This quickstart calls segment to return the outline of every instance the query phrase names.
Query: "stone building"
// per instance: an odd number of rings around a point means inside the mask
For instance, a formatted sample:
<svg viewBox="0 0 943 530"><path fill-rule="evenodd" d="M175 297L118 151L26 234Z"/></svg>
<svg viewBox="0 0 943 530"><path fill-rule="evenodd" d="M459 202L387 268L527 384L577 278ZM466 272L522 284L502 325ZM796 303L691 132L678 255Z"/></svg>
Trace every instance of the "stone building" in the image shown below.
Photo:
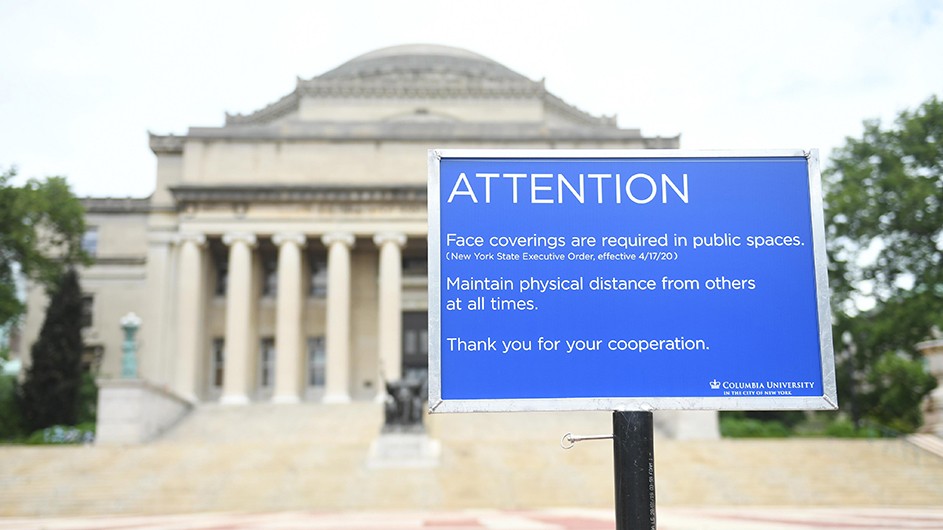
<svg viewBox="0 0 943 530"><path fill-rule="evenodd" d="M679 138L644 137L638 129L619 128L614 117L590 115L547 91L542 81L533 81L490 59L463 49L428 45L408 45L370 51L312 79L299 79L294 91L248 115L227 115L222 127L191 127L184 135L150 135L150 146L157 159L155 192L146 199L86 198L89 231L85 243L97 261L81 274L86 297L86 362L104 377L120 375L121 316L132 311L141 317L139 376L194 402L224 403L373 400L382 397L382 380L425 376L427 337L426 151L430 148L678 148ZM35 340L43 317L44 295L35 288L29 294L25 344Z"/></svg>

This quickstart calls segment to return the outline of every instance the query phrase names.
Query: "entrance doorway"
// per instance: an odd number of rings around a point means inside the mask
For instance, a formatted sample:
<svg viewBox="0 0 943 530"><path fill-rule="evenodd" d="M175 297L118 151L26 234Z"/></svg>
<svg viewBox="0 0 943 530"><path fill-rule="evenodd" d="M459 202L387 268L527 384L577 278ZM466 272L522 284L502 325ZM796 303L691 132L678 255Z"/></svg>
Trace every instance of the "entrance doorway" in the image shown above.
<svg viewBox="0 0 943 530"><path fill-rule="evenodd" d="M428 313L424 311L403 312L403 345L402 369L403 379L426 382L428 374Z"/></svg>

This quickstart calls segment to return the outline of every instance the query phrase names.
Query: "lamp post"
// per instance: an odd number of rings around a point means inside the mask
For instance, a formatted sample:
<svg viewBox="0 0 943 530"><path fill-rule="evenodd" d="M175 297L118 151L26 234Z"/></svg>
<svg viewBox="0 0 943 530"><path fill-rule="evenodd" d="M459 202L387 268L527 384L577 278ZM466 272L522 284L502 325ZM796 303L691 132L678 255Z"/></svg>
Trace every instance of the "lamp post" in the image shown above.
<svg viewBox="0 0 943 530"><path fill-rule="evenodd" d="M138 371L136 353L137 346L135 339L135 335L141 324L141 319L135 313L131 312L121 318L120 323L125 334L125 338L123 343L122 370L122 378L127 379L136 379Z"/></svg>

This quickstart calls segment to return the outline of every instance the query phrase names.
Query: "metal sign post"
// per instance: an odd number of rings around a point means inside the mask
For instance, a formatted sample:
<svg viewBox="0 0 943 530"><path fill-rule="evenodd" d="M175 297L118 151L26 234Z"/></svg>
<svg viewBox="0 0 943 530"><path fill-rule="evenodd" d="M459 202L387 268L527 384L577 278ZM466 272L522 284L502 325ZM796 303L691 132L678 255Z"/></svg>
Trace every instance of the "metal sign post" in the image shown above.
<svg viewBox="0 0 943 530"><path fill-rule="evenodd" d="M653 416L651 412L624 412L618 411L613 413L613 440L616 530L655 530L656 523Z"/></svg>

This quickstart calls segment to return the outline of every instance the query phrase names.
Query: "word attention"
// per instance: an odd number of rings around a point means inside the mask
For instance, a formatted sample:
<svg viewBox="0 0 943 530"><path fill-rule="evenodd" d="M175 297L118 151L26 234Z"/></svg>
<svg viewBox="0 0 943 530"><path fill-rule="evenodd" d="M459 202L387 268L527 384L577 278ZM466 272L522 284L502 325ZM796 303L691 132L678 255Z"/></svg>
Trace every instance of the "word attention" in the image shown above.
<svg viewBox="0 0 943 530"><path fill-rule="evenodd" d="M554 204L569 201L584 204L588 201L600 204L607 202L622 204L624 199L635 204L648 204L660 196L661 203L667 203L671 194L685 204L689 203L688 174L681 174L680 184L666 174L661 173L660 186L656 178L644 173L635 173L624 180L621 174L608 174L580 173L578 177L568 177L561 173L554 174L550 173L476 173L471 181L463 171L455 181L448 198L447 203L465 197L477 205L481 195L485 204L491 204L493 195L505 198L509 195L511 203L518 204L523 196L525 201L534 204Z"/></svg>

